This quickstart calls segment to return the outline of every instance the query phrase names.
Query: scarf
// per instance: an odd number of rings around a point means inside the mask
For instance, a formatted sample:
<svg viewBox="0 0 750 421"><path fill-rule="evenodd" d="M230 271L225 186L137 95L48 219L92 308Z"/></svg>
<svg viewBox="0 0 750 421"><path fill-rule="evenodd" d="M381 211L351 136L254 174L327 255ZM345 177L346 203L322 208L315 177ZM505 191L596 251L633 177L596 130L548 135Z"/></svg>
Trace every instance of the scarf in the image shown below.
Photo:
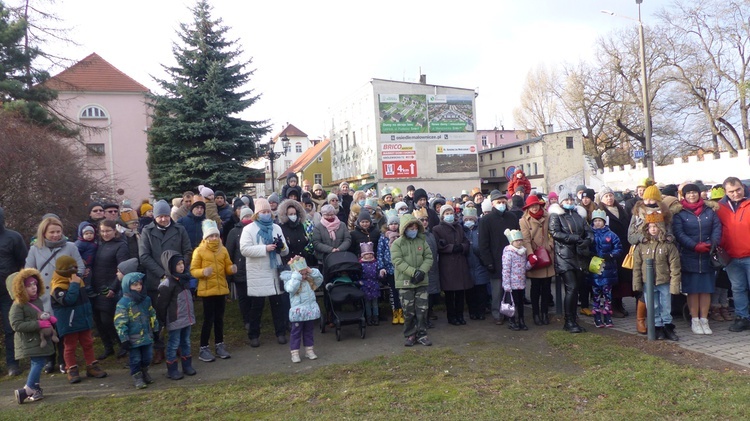
<svg viewBox="0 0 750 421"><path fill-rule="evenodd" d="M220 240L211 240L213 241L206 240L202 240L202 242L208 250L213 251L211 252L215 253L219 250L220 244Z"/></svg>
<svg viewBox="0 0 750 421"><path fill-rule="evenodd" d="M391 231L389 230L385 232L385 234L389 241L389 247L392 245L395 240L399 238L400 235L398 231Z"/></svg>
<svg viewBox="0 0 750 421"><path fill-rule="evenodd" d="M134 290L130 290L123 294L132 300L136 303L140 303L148 296L142 292L132 291Z"/></svg>
<svg viewBox="0 0 750 421"><path fill-rule="evenodd" d="M50 295L52 295L55 289L59 288L66 291L69 289L71 278L67 278L60 275L56 272L54 272L51 280L50 289ZM81 280L80 288L85 288L85 283Z"/></svg>
<svg viewBox="0 0 750 421"><path fill-rule="evenodd" d="M514 247L511 243L510 247L519 255L525 257L526 253L526 248L522 246L523 247L518 248Z"/></svg>
<svg viewBox="0 0 750 421"><path fill-rule="evenodd" d="M175 278L183 289L189 289L190 287L190 280L192 277L189 273L185 272L182 273L172 274L173 278Z"/></svg>
<svg viewBox="0 0 750 421"><path fill-rule="evenodd" d="M273 228L274 224L273 221L264 222L259 219L254 222L260 228L256 237L256 243L269 245L274 243L273 234ZM278 266L276 250L269 252L270 265L271 269L275 269Z"/></svg>
<svg viewBox="0 0 750 421"><path fill-rule="evenodd" d="M538 220L542 218L544 214L544 210L541 206L538 211L534 213L534 212L529 211L529 215L533 217L534 219Z"/></svg>
<svg viewBox="0 0 750 421"><path fill-rule="evenodd" d="M702 198L698 198L700 199L695 203L690 203L685 199L681 200L680 202L684 209L686 209L698 216L702 213L704 205L704 202Z"/></svg>
<svg viewBox="0 0 750 421"><path fill-rule="evenodd" d="M333 222L329 222L326 218L321 218L321 223L327 230L331 239L336 241L336 232L338 229L340 225L340 220L336 217Z"/></svg>
<svg viewBox="0 0 750 421"><path fill-rule="evenodd" d="M615 217L619 219L620 215L619 214L619 207L616 205L611 206L607 206L605 205L608 211L614 215Z"/></svg>
<svg viewBox="0 0 750 421"><path fill-rule="evenodd" d="M241 223L243 227L248 225L252 223L253 222L251 218L250 220L244 221L246 220L241 220L240 223Z"/></svg>
<svg viewBox="0 0 750 421"><path fill-rule="evenodd" d="M64 237L63 239L56 241L52 241L44 239L44 243L47 248L53 249L58 248L64 246L67 242L67 241Z"/></svg>

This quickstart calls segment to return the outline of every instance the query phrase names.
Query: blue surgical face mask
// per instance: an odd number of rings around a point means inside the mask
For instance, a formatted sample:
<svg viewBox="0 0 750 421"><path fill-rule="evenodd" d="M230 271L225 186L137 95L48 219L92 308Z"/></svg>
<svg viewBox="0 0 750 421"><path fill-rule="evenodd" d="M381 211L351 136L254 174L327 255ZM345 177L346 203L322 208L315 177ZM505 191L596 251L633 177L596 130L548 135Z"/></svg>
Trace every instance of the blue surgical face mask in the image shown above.
<svg viewBox="0 0 750 421"><path fill-rule="evenodd" d="M297 215L289 215L288 218L291 222L296 222L297 220Z"/></svg>
<svg viewBox="0 0 750 421"><path fill-rule="evenodd" d="M576 206L575 204L563 204L563 208L567 210L574 210Z"/></svg>
<svg viewBox="0 0 750 421"><path fill-rule="evenodd" d="M464 222L464 226L470 229L473 227L474 227L475 223L473 220L469 220Z"/></svg>
<svg viewBox="0 0 750 421"><path fill-rule="evenodd" d="M271 222L273 218L272 214L269 213L259 214L259 220L264 223Z"/></svg>
<svg viewBox="0 0 750 421"><path fill-rule="evenodd" d="M506 210L506 204L502 203L498 203L500 204L495 204L494 207L496 209L500 212L502 213L503 212Z"/></svg>
<svg viewBox="0 0 750 421"><path fill-rule="evenodd" d="M409 238L412 239L416 238L417 235L419 230L417 229L408 229L405 231L405 235Z"/></svg>
<svg viewBox="0 0 750 421"><path fill-rule="evenodd" d="M444 221L448 223L452 223L454 222L455 218L454 214L444 215Z"/></svg>
<svg viewBox="0 0 750 421"><path fill-rule="evenodd" d="M365 204L365 200L359 200L358 203L360 206L364 206Z"/></svg>

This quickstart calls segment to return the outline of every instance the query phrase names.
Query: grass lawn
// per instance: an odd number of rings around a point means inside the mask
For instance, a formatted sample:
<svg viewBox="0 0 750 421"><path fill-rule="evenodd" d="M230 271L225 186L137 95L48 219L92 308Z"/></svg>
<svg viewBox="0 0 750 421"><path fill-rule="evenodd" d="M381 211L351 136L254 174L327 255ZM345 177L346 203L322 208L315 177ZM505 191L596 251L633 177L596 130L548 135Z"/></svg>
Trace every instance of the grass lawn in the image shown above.
<svg viewBox="0 0 750 421"><path fill-rule="evenodd" d="M736 372L699 368L651 355L605 335L593 334L572 335L559 331L548 331L541 341L543 352L515 342L500 344L480 341L453 348L440 347L408 349L394 356L378 357L353 364L325 366L305 373L242 377L231 381L190 388L173 388L155 393L144 392L100 399L80 398L57 404L31 404L3 412L3 419L197 419L216 417L220 419L394 419L497 419L741 419L745 418L749 393L748 376Z"/></svg>

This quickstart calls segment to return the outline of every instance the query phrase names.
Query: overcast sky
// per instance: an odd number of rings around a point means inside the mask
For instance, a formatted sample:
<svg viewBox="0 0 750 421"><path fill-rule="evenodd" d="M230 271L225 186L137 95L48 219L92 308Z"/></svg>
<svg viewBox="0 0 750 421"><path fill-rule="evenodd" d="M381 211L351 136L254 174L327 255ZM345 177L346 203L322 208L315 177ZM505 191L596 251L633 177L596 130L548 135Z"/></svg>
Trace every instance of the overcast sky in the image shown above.
<svg viewBox="0 0 750 421"><path fill-rule="evenodd" d="M327 135L327 110L373 78L417 82L421 68L429 83L477 90L477 129L488 129L501 124L508 128L516 128L512 113L517 104L526 73L540 63L551 65L591 58L595 38L614 29L636 25L633 21L600 13L604 9L637 19L638 10L635 0L556 0L432 1L415 0L345 1L257 1L213 0L213 18L221 18L230 29L228 38L237 39L256 70L248 86L263 97L242 116L249 119L268 119L276 133L289 121L313 138ZM192 0L132 0L125 2L78 0L58 0L53 6L39 0L37 6L56 13L79 46L55 44L44 48L77 61L94 52L140 83L157 92L158 88L152 76L165 77L160 65L173 65L172 44L178 40L176 33L180 23L191 21ZM642 7L644 23L653 22L652 14L671 2L665 0L644 0ZM5 0L11 5L20 0Z"/></svg>

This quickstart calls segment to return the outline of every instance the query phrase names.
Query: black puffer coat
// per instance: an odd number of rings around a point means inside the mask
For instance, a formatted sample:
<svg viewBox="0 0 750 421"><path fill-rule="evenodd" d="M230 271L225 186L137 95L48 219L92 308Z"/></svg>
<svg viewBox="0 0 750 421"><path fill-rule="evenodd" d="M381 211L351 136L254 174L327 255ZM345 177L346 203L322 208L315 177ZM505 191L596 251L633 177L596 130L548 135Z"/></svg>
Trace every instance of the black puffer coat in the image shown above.
<svg viewBox="0 0 750 421"><path fill-rule="evenodd" d="M114 313L121 291L121 283L117 276L117 265L131 258L126 241L121 237L116 237L109 241L101 241L98 247L92 270L92 287L94 291L101 294L95 296L92 303L95 309ZM115 294L112 298L108 298L100 293L104 287L115 292Z"/></svg>
<svg viewBox="0 0 750 421"><path fill-rule="evenodd" d="M549 209L549 231L555 242L555 269L558 274L571 270L586 270L589 262L589 247L593 238L593 231L586 221L586 210L579 206L572 210L564 210L559 204L552 204Z"/></svg>

